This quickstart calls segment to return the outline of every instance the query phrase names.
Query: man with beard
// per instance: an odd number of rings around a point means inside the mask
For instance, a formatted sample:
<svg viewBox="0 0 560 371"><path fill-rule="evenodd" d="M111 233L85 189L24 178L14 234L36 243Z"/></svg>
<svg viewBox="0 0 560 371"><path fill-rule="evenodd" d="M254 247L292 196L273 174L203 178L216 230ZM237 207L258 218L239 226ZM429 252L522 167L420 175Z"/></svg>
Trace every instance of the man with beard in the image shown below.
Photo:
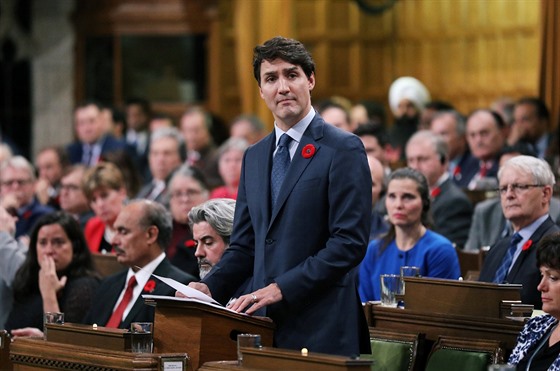
<svg viewBox="0 0 560 371"><path fill-rule="evenodd" d="M192 226L193 238L196 244L195 256L197 257L199 266L200 278L202 279L208 275L215 264L219 262L224 252L229 247L230 236L232 231L235 207L235 200L223 198L218 198L207 201L200 205L191 209L188 216L189 222Z"/></svg>
<svg viewBox="0 0 560 371"><path fill-rule="evenodd" d="M401 77L394 81L389 90L389 104L395 118L393 125L389 130L389 141L394 150L401 160L405 159L404 149L408 140L418 129L422 112L425 106L430 100L430 95L426 87L418 80L412 77Z"/></svg>

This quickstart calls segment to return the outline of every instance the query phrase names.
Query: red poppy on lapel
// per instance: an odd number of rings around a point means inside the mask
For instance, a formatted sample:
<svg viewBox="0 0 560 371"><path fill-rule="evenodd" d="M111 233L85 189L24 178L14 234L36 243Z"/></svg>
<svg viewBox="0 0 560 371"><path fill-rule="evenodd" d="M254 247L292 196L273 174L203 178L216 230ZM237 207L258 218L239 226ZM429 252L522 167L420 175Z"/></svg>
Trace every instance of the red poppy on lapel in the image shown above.
<svg viewBox="0 0 560 371"><path fill-rule="evenodd" d="M23 215L22 217L26 220L30 218L32 214L32 211L31 210L27 210Z"/></svg>
<svg viewBox="0 0 560 371"><path fill-rule="evenodd" d="M308 144L304 146L302 150L302 156L307 159L312 158L315 153L316 150L314 145L310 144Z"/></svg>
<svg viewBox="0 0 560 371"><path fill-rule="evenodd" d="M525 251L529 249L532 245L532 240L529 240L525 242L525 243L522 247L522 251Z"/></svg>
<svg viewBox="0 0 560 371"><path fill-rule="evenodd" d="M144 292L152 293L154 290L156 286L156 282L152 279L150 279L145 285L143 289Z"/></svg>
<svg viewBox="0 0 560 371"><path fill-rule="evenodd" d="M190 248L196 248L196 242L194 240L190 239L191 240L186 240L184 244L185 247Z"/></svg>
<svg viewBox="0 0 560 371"><path fill-rule="evenodd" d="M441 191L441 188L439 187L434 188L431 192L431 197L434 198L435 198L440 195Z"/></svg>

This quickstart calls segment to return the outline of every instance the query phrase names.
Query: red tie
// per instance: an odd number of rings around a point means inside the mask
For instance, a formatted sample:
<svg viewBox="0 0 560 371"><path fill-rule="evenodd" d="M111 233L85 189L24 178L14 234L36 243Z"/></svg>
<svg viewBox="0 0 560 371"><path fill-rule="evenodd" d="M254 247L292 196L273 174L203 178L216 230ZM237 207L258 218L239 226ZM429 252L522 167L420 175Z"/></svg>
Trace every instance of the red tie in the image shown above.
<svg viewBox="0 0 560 371"><path fill-rule="evenodd" d="M112 315L105 326L107 327L118 328L122 320L123 314L126 308L132 299L134 286L137 284L134 274L129 280L124 294L120 302L114 311Z"/></svg>
<svg viewBox="0 0 560 371"><path fill-rule="evenodd" d="M481 178L483 178L485 177L490 166L490 163L486 162L481 162L480 171L479 173Z"/></svg>

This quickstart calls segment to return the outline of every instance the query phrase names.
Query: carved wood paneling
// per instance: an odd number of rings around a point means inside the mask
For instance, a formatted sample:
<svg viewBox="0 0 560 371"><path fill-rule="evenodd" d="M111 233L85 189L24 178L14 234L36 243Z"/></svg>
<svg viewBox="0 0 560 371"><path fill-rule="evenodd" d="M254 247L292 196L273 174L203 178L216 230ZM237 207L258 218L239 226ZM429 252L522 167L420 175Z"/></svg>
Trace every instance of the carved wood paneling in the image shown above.
<svg viewBox="0 0 560 371"><path fill-rule="evenodd" d="M208 95L206 105L227 121L241 113L254 112L271 126L272 120L270 113L262 101L252 75L251 58L254 45L278 34L299 39L312 51L317 65L317 82L313 95L315 101L334 95L342 95L352 100L373 99L386 104L389 85L398 77L411 74L424 82L434 98L449 101L465 113L477 107L486 106L499 96L517 97L537 94L539 51L539 24L540 9L538 0L398 0L394 7L380 15L369 15L360 10L353 0L237 0L193 1L167 0L155 3L147 0L102 0L79 2L76 26L79 32L110 33L171 33L203 30L208 33ZM83 98L81 47L84 38L78 38L77 52L77 98ZM178 112L184 108L180 101L176 105L162 104L155 107ZM115 82L115 89L119 94L120 86ZM115 103L120 103L123 97L118 97Z"/></svg>

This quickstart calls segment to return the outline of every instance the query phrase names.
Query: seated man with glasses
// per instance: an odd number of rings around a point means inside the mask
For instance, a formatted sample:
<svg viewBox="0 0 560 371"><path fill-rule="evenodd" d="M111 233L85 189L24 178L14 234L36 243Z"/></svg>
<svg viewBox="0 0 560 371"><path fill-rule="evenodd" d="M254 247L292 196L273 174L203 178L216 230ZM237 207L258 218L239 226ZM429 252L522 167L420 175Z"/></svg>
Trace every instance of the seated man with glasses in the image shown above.
<svg viewBox="0 0 560 371"><path fill-rule="evenodd" d="M43 215L55 210L49 206L43 205L35 198L35 182L36 184L35 170L28 160L21 156L16 156L3 162L0 167L0 206L4 207L9 213L17 217L15 238L26 236L38 219Z"/></svg>
<svg viewBox="0 0 560 371"><path fill-rule="evenodd" d="M549 214L549 209L555 178L548 164L543 160L529 156L517 156L507 161L500 169L498 173L499 185L498 189L505 218L511 222L514 234L497 241L491 248L485 260L478 280L486 282L522 284L521 299L523 303L535 305L535 309L542 309L542 302L540 293L537 289L540 279L540 272L536 263L536 246L540 239L549 234L560 231L560 227L555 225Z"/></svg>

